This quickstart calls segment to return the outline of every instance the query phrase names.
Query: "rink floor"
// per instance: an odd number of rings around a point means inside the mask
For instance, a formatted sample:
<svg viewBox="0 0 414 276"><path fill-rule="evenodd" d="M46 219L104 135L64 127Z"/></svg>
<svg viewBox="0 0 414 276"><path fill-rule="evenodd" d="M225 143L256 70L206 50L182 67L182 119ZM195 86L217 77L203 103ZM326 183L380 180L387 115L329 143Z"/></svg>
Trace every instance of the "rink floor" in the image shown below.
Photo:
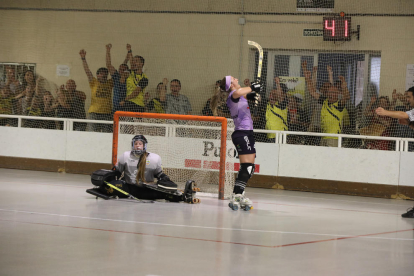
<svg viewBox="0 0 414 276"><path fill-rule="evenodd" d="M0 275L163 275L301 275L335 276L344 275L387 275L414 276L414 219L403 219L400 215L408 208L413 206L413 201L393 200L251 188L246 193L254 203L254 209L249 212L231 210L227 205L227 201L201 197L201 203L194 205L179 203L156 202L151 204L98 200L84 191L91 186L90 176L31 171L0 169Z"/></svg>

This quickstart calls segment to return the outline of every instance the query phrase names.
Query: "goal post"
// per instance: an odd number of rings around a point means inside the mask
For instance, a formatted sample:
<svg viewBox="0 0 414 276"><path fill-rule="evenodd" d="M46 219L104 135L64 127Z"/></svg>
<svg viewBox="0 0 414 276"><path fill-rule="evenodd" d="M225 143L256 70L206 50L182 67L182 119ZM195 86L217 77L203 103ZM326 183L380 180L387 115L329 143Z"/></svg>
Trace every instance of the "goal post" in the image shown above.
<svg viewBox="0 0 414 276"><path fill-rule="evenodd" d="M142 134L148 138L150 148L152 139L158 138L154 136L161 136L168 142L169 146L157 148L153 147L149 150L161 156L163 162L167 154L173 155L168 158L174 159L174 153L168 153L164 152L173 146L169 143L175 136L175 128L186 128L196 130L198 135L189 134L182 135L185 141L192 140L211 138L202 135L207 131L216 129L218 135L215 136L216 140L220 140L219 147L219 162L208 160L197 160L200 166L192 166L199 168L199 170L218 171L217 193L219 200L229 196L229 192L225 192L226 178L227 180L227 186L232 186L232 181L226 176L234 174L233 166L226 162L226 152L228 138L227 125L227 119L223 117L185 115L156 113L143 113L118 111L114 113L112 156L112 165L114 166L118 159L118 155L122 153L120 149L120 134L128 134L130 142L134 135ZM174 132L163 131L162 134L155 135L151 133L151 128L158 127L167 127L171 125L174 129ZM220 128L202 125L201 122L219 124ZM201 192L203 192L203 183L199 183L201 187ZM183 160L176 160L182 164ZM121 125L124 125L124 129L122 129ZM188 152L192 149L188 147ZM191 162L186 159L185 162ZM183 121L183 124L178 123ZM163 168L168 168L168 165ZM199 131L203 129L206 131ZM178 170L182 168L175 168Z"/></svg>

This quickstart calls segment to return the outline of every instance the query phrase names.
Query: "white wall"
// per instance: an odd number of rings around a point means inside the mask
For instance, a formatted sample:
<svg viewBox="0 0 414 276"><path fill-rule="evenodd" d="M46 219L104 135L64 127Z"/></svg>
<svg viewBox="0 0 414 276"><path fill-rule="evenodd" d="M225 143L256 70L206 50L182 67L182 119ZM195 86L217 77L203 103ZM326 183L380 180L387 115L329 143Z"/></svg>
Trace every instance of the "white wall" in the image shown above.
<svg viewBox="0 0 414 276"><path fill-rule="evenodd" d="M309 146L262 143L256 143L257 156L256 163L261 168L257 174L290 177L379 184L413 186L411 173L414 162L414 153L407 152L364 150L341 148L330 148ZM0 144L5 146L0 147L0 156L61 160L100 163L111 163L112 146L112 134L102 133L67 131L0 127ZM189 159L205 161L219 161L219 157L213 157L213 151L209 152L210 157L204 157L204 141L212 141L215 147L219 147L219 142L215 140L182 138L149 137L149 145L148 149L161 155L164 167L179 168L185 168L185 159ZM131 135L121 135L119 151L129 150ZM227 162L238 163L238 159L227 155ZM235 147L228 140L229 149Z"/></svg>

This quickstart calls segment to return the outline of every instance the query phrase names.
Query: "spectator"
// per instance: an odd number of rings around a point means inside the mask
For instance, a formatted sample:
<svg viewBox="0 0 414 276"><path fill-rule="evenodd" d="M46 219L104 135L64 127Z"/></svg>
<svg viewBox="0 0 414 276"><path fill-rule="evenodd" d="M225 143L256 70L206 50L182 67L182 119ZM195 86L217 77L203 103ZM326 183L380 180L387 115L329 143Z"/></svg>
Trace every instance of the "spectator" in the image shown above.
<svg viewBox="0 0 414 276"><path fill-rule="evenodd" d="M308 128L309 122L305 112L301 107L301 104L303 99L303 95L297 92L296 94L288 96L288 130L291 131L305 132ZM288 144L305 144L305 136L297 135L288 135Z"/></svg>
<svg viewBox="0 0 414 276"><path fill-rule="evenodd" d="M91 104L88 111L91 120L101 120L112 121L112 95L113 81L112 79L108 80L108 69L104 67L99 68L96 73L96 79L93 75L89 68L88 64L86 60L86 51L82 49L79 53L83 62L83 66L88 79L91 92ZM102 132L111 132L111 125L107 124L92 124L93 131Z"/></svg>
<svg viewBox="0 0 414 276"><path fill-rule="evenodd" d="M322 132L321 125L321 115L322 105L316 100L311 96L310 97L308 112L310 119L310 124L308 128L308 132ZM306 80L312 80L306 82L307 91L310 95L310 89L316 89L317 77L317 73L318 67L314 66L311 73L307 68L307 62L306 60L302 62L302 70ZM328 78L328 82L323 83L320 89L315 92L321 95L326 95L329 88L333 83L333 72L331 66L327 65ZM321 137L317 136L315 137L306 137L305 144L310 145L320 145L321 141Z"/></svg>
<svg viewBox="0 0 414 276"><path fill-rule="evenodd" d="M13 97L8 87L4 86L4 87L0 89L0 114L4 114L11 115L13 112ZM0 116L0 126L10 126L11 120L12 119L6 118L1 118Z"/></svg>
<svg viewBox="0 0 414 276"><path fill-rule="evenodd" d="M136 56L132 57L131 64L131 72L126 82L126 95L125 99L120 102L120 106L124 111L139 112L145 112L145 104L149 97L149 93L145 93L145 89L148 85L148 80L147 76L143 72L143 67L145 63L145 59L141 56ZM132 51L130 54L132 55Z"/></svg>
<svg viewBox="0 0 414 276"><path fill-rule="evenodd" d="M163 81L158 84L156 90L156 97L154 98L147 104L146 108L148 112L163 113L165 113L166 105L166 89L168 81L165 77Z"/></svg>
<svg viewBox="0 0 414 276"><path fill-rule="evenodd" d="M376 97L371 97L371 101L364 112L368 125L359 131L361 135L378 136L383 136L387 137L391 136L392 130L391 132L392 118L388 117L383 117L376 114L375 111L379 106L387 110L394 110L395 103L397 99L397 94L395 88L392 95L393 99L391 104L387 96L383 96L376 99ZM392 144L391 141L381 140L368 140L365 144L365 148L369 149L386 150L390 150Z"/></svg>
<svg viewBox="0 0 414 276"><path fill-rule="evenodd" d="M345 105L350 98L349 92L344 77L339 76L340 82L338 86L333 85L332 83L328 83L324 89L326 89L326 95L318 93L314 84L314 80L312 80L310 72L306 69L305 62L302 65L306 81L307 87L311 96L318 101L318 103L322 105L321 113L321 129L323 133L333 133L338 134L342 133L342 123ZM336 147L338 146L338 138L326 136L321 139L321 146ZM342 94L342 98L338 99L340 94Z"/></svg>
<svg viewBox="0 0 414 276"><path fill-rule="evenodd" d="M85 104L86 96L84 92L76 90L76 84L74 80L71 79L66 82L66 88L65 85L61 85L57 92L57 96L56 100L53 100L53 97L47 96L45 100L45 112L51 115L56 109L56 116L59 118L86 119ZM73 130L82 131L86 131L86 123L74 122L73 126ZM61 129L63 128L63 122L58 122L58 128Z"/></svg>
<svg viewBox="0 0 414 276"><path fill-rule="evenodd" d="M18 106L17 109L21 115L28 115L28 109L30 109L32 103L33 97L35 93L36 83L35 77L33 71L29 70L25 72L22 86L21 93L15 96L15 100L19 101L18 102Z"/></svg>
<svg viewBox="0 0 414 276"><path fill-rule="evenodd" d="M73 79L69 79L66 83L66 89L68 97L67 98L69 101L65 104L69 105L71 110L72 116L67 118L80 119L86 119L86 115L85 106L86 95L84 92L76 90L77 87L75 82ZM73 126L73 130L80 131L85 131L86 129L86 123L78 122L74 122Z"/></svg>
<svg viewBox="0 0 414 276"><path fill-rule="evenodd" d="M288 89L285 84L280 84L280 80L277 76L275 79L276 89L271 91L268 102L266 112L266 124L265 129L269 130L273 130L284 131L288 130L288 111L287 107L288 103L287 93ZM276 133L268 133L267 137L271 142L275 142Z"/></svg>
<svg viewBox="0 0 414 276"><path fill-rule="evenodd" d="M106 65L113 81L114 86L113 89L113 112L121 110L120 102L126 98L126 94L127 88L126 82L130 74L130 72L127 63L132 58L132 54L131 45L127 43L127 55L123 63L119 67L118 71L112 66L111 61L111 56L110 51L112 47L112 44L106 44Z"/></svg>
<svg viewBox="0 0 414 276"><path fill-rule="evenodd" d="M178 79L174 79L170 82L170 86L171 94L167 94L166 97L167 104L166 113L171 114L179 114L190 115L192 110L190 101L189 100L185 95L180 94L181 87L181 83Z"/></svg>
<svg viewBox="0 0 414 276"><path fill-rule="evenodd" d="M55 110L50 108L54 102L55 100L53 96L50 91L45 91L43 97L43 101L44 111L42 115L44 117L56 117L56 113ZM47 129L56 129L57 127L56 123L58 123L54 121L47 120L43 121L43 124L42 128Z"/></svg>
<svg viewBox="0 0 414 276"><path fill-rule="evenodd" d="M22 88L21 84L20 83L16 78L15 69L12 67L6 67L6 82L4 88L8 91L4 92L14 98L15 97L21 92ZM12 114L18 115L22 114L21 105L19 107L18 100L12 99Z"/></svg>
<svg viewBox="0 0 414 276"><path fill-rule="evenodd" d="M394 120L392 127L393 131L392 136L396 137L409 138L414 138L414 130L410 127L407 125L402 124L398 124L398 120ZM410 110L411 108L408 99L411 95L410 87L410 89L404 93L404 95L400 93L397 93L397 97L402 103L403 104L395 107L395 111L399 111L406 112ZM410 151L414 151L414 144L413 142L409 142L408 146L408 150Z"/></svg>

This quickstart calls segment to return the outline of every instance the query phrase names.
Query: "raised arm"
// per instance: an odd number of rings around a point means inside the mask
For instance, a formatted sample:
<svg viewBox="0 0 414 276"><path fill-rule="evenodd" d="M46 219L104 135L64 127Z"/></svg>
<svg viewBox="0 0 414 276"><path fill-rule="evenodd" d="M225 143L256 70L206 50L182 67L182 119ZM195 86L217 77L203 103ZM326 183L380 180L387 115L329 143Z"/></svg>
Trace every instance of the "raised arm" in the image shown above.
<svg viewBox="0 0 414 276"><path fill-rule="evenodd" d="M83 49L82 49L79 54L80 54L83 63L83 67L86 74L89 82L92 82L93 78L93 75L89 68L88 64L86 60L86 51Z"/></svg>
<svg viewBox="0 0 414 276"><path fill-rule="evenodd" d="M106 66L111 76L116 72L116 69L112 66L111 61L111 53L110 53L112 46L112 44L107 44L106 47Z"/></svg>
<svg viewBox="0 0 414 276"><path fill-rule="evenodd" d="M243 96L246 97L246 95L252 92L256 93L260 92L260 87L261 87L260 83L253 83L249 86L251 87L245 87L237 89L232 95L232 98L235 99L239 98Z"/></svg>
<svg viewBox="0 0 414 276"><path fill-rule="evenodd" d="M341 101L340 101L342 105L346 105L345 104L350 98L350 94L348 88L347 89L347 84L344 77L343 76L339 76L339 78L341 82L341 89L342 97Z"/></svg>
<svg viewBox="0 0 414 276"><path fill-rule="evenodd" d="M131 61L132 57L132 52L130 43L129 45L128 43L126 47L127 49L127 54L123 63L126 64L130 61Z"/></svg>
<svg viewBox="0 0 414 276"><path fill-rule="evenodd" d="M408 120L409 118L408 114L406 112L398 111L388 111L382 108L383 107L379 107L375 110L376 114L377 114L381 116L387 116L392 118L399 119Z"/></svg>
<svg viewBox="0 0 414 276"><path fill-rule="evenodd" d="M333 74L332 67L328 65L327 64L327 69L329 78L329 82L332 84L334 84L333 78Z"/></svg>
<svg viewBox="0 0 414 276"><path fill-rule="evenodd" d="M313 79L312 78L311 72L307 69L307 63L308 62L304 61L302 63L302 69L304 74L307 87L309 92L311 96L317 100L318 100L320 96L316 91L316 90ZM317 70L314 66L315 76L316 74L316 70Z"/></svg>

